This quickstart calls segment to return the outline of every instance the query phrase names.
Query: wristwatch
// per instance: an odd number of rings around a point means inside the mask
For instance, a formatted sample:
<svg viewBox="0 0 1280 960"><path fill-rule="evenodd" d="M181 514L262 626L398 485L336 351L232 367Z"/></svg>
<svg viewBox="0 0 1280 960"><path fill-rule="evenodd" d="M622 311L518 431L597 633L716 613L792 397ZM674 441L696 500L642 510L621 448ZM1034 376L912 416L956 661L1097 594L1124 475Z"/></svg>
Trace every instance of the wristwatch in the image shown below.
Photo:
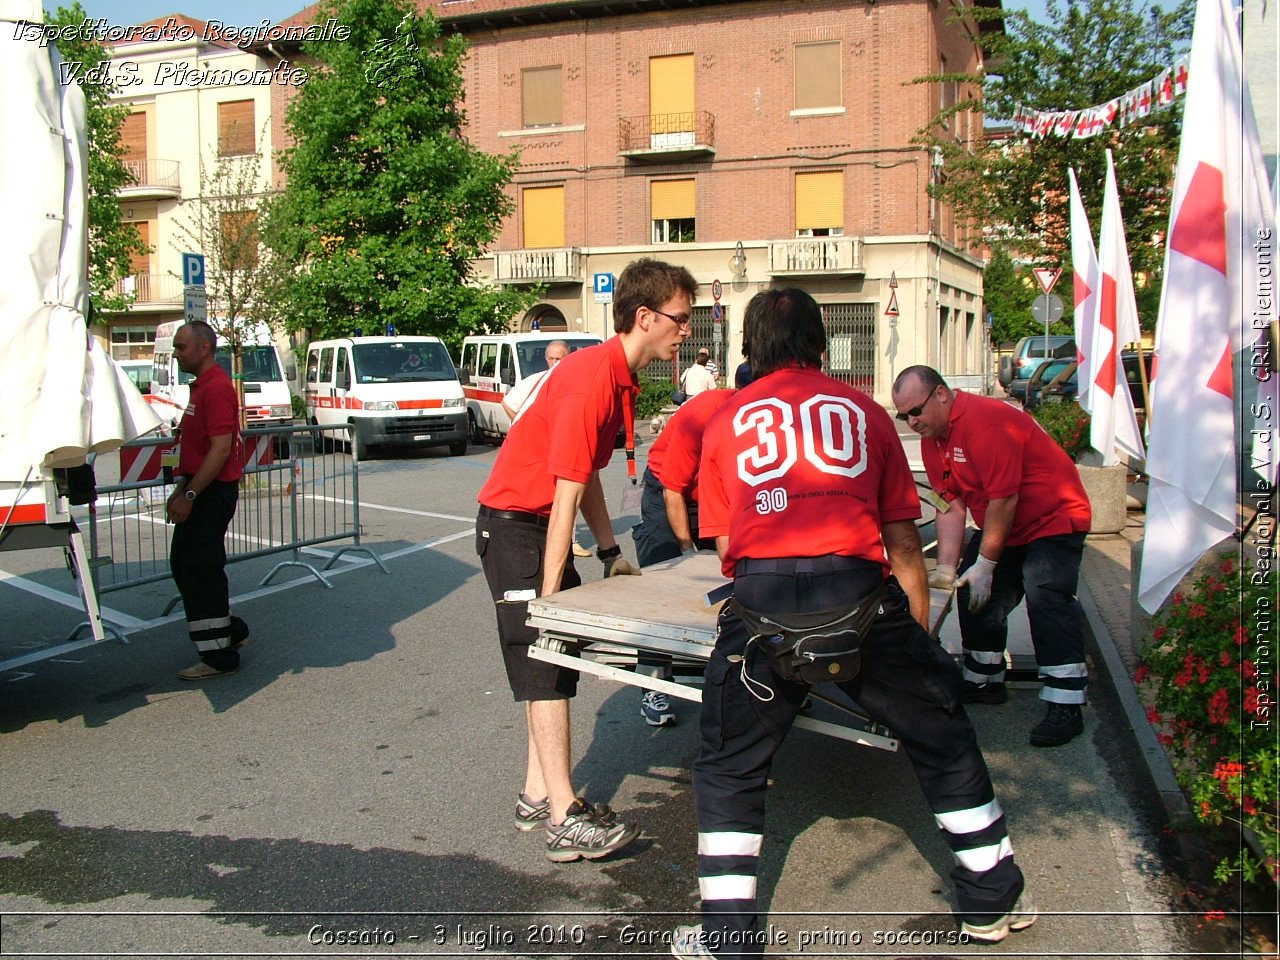
<svg viewBox="0 0 1280 960"><path fill-rule="evenodd" d="M616 544L608 549L602 549L598 547L595 552L598 559L603 562L610 560L621 555L621 549L620 545Z"/></svg>
<svg viewBox="0 0 1280 960"><path fill-rule="evenodd" d="M197 497L197 492L192 489L188 488L184 492L185 498L190 502L194 502Z"/></svg>

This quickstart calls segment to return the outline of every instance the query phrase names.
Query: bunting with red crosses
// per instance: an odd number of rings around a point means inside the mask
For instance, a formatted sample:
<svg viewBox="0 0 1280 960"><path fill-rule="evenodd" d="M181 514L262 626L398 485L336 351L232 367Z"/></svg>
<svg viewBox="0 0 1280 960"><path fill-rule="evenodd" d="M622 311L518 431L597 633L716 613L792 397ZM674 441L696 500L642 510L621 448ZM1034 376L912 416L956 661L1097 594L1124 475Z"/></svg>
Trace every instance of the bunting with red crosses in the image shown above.
<svg viewBox="0 0 1280 960"><path fill-rule="evenodd" d="M1016 133L1039 139L1052 136L1077 139L1093 137L1112 127L1122 128L1139 123L1155 111L1170 108L1174 102L1185 95L1188 75L1188 58L1184 56L1149 80L1118 97L1105 103L1077 110L1043 111L1019 106L1014 110L1013 122Z"/></svg>

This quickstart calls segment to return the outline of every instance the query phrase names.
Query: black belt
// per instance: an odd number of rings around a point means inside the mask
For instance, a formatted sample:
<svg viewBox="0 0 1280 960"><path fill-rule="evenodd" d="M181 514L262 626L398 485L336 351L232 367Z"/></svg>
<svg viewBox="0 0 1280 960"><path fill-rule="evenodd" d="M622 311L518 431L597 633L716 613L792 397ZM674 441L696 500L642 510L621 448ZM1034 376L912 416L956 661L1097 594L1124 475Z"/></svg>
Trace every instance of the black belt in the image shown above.
<svg viewBox="0 0 1280 960"><path fill-rule="evenodd" d="M529 523L545 529L549 523L549 517L528 512L500 510L481 505L478 512L480 516L492 519L507 520Z"/></svg>
<svg viewBox="0 0 1280 960"><path fill-rule="evenodd" d="M735 561L735 576L759 574L822 574L845 571L880 571L881 564L863 558L834 555L825 555L811 558L799 557L777 558L741 558Z"/></svg>

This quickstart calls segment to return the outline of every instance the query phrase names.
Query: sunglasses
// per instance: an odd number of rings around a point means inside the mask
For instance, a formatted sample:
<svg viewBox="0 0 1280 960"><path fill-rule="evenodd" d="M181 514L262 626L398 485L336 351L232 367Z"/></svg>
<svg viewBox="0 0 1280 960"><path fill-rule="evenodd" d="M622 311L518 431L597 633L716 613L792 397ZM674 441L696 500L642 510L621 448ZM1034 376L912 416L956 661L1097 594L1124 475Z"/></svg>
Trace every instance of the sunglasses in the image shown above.
<svg viewBox="0 0 1280 960"><path fill-rule="evenodd" d="M936 393L936 388L917 406L896 414L896 419L900 421L905 422L912 418L920 417L926 406Z"/></svg>

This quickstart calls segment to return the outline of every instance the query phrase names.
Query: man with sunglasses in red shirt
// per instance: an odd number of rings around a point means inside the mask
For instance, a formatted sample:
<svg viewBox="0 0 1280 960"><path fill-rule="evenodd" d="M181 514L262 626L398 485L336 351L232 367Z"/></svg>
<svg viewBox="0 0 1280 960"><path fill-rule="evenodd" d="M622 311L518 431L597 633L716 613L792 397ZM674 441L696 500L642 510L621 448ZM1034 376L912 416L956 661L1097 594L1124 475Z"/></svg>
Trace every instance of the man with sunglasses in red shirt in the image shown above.
<svg viewBox="0 0 1280 960"><path fill-rule="evenodd" d="M625 426L634 438L634 401L640 387L635 374L656 359L673 360L691 331L691 311L698 284L686 269L648 258L633 262L619 275L614 296L614 337L600 345L576 351L559 363L556 373L512 425L488 480L480 491L476 546L497 612L499 639L514 700L524 703L528 728L526 779L516 807L516 826L527 831L545 825L547 857L555 862L596 859L623 848L638 836L639 829L618 820L606 807L577 797L570 775L569 701L575 694L579 673L528 657L528 647L538 639L537 629L527 626L527 600L581 584L570 553L575 518L580 511L597 540L597 554L608 576L621 561L621 549L614 536L598 472L610 461L618 431Z"/></svg>
<svg viewBox="0 0 1280 960"><path fill-rule="evenodd" d="M1075 464L1029 414L1005 401L951 390L935 369L913 365L898 375L892 394L898 417L920 435L922 457L931 486L950 506L937 514L938 564L931 585L958 588L960 623L964 653L964 702L995 705L1007 700L1004 672L1008 614L1025 598L1047 714L1029 733L1032 747L1062 746L1084 731L1081 707L1086 701L1087 671L1084 659L1083 611L1075 595L1084 541L1091 524L1091 509ZM979 530L961 556L967 509Z"/></svg>

